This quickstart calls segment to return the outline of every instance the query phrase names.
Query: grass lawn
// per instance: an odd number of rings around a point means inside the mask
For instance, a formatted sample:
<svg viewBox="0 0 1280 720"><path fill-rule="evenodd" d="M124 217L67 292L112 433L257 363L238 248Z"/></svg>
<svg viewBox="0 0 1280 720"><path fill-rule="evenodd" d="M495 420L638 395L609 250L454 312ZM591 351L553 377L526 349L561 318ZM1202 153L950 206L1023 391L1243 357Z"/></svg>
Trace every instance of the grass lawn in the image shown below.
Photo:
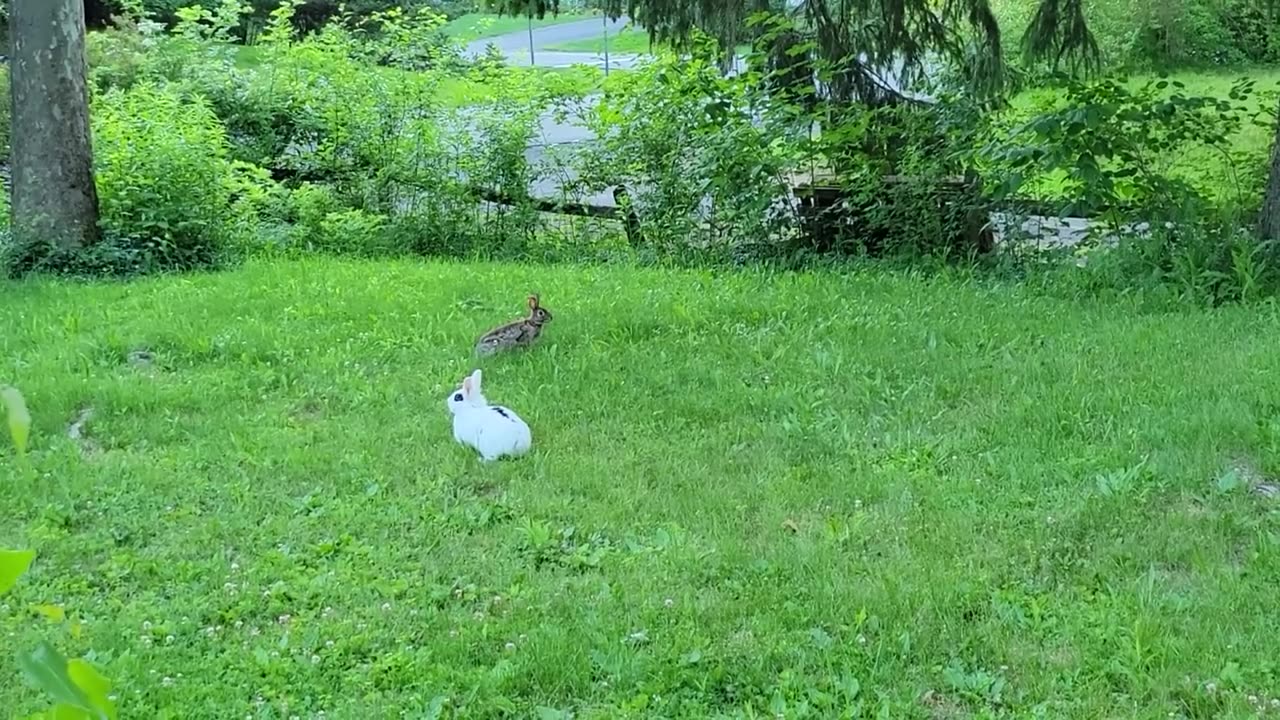
<svg viewBox="0 0 1280 720"><path fill-rule="evenodd" d="M608 41L608 48L611 53L628 54L643 54L651 52L651 47L648 35L644 30L629 27L609 36ZM603 35L597 37L548 45L546 49L565 52L580 52L602 54L605 48L605 41ZM744 44L738 46L736 50L738 54L745 54L749 52L750 47Z"/></svg>
<svg viewBox="0 0 1280 720"><path fill-rule="evenodd" d="M608 45L610 52L637 54L650 52L651 48L648 34L642 30L627 28L609 36ZM605 45L602 31L601 36L597 37L548 45L546 49L555 51L574 52L603 53Z"/></svg>
<svg viewBox="0 0 1280 720"><path fill-rule="evenodd" d="M24 390L35 419L31 478L0 444L0 546L37 549L35 566L0 608L0 635L21 648L48 632L70 653L90 652L116 683L124 718L268 718L501 717L649 718L662 717L1251 717L1248 699L1280 696L1273 627L1280 554L1277 502L1250 490L1251 474L1280 470L1280 314L1272 307L1153 313L1127 301L1078 303L970 281L865 272L779 275L566 267L313 261L133 283L0 285L0 377ZM483 361L489 398L519 410L535 431L533 455L487 467L452 441L444 396L473 365L469 346L479 332L516 314L532 290L556 316L536 351ZM38 625L28 607L53 600L85 623L79 639ZM36 709L34 694L9 680L0 685L0 705L21 714ZM66 436L67 423L85 406L94 408L85 450ZM154 366L131 367L125 358L138 348L153 352Z"/></svg>
<svg viewBox="0 0 1280 720"><path fill-rule="evenodd" d="M502 15L479 13L470 13L456 18L445 25L444 30L449 34L466 41L490 37L526 30L530 22L523 16ZM549 13L541 19L533 19L534 28L580 21L594 17L588 14L576 14L562 13L554 16Z"/></svg>
<svg viewBox="0 0 1280 720"><path fill-rule="evenodd" d="M537 83L552 82L568 91L585 92L599 86L603 79L603 73L591 69L573 68L526 68L514 67L507 72L520 73L530 82ZM438 78L438 90L442 104L448 107L459 107L491 99L500 91L499 87L468 77L440 74ZM260 70L264 69L264 50L259 46L248 46L238 45L233 48L236 65L244 69ZM370 67L368 72L381 73L389 76L409 72L395 67ZM550 80L547 76L553 76L558 79Z"/></svg>

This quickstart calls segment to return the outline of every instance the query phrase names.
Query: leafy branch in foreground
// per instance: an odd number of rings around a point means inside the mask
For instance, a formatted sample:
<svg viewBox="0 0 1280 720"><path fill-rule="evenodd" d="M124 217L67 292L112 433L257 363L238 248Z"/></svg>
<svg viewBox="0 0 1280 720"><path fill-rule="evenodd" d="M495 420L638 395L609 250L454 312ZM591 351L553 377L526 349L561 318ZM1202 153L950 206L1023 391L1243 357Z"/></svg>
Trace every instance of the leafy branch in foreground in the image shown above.
<svg viewBox="0 0 1280 720"><path fill-rule="evenodd" d="M115 720L117 712L110 695L110 682L84 658L66 659L48 640L42 640L35 648L18 654L17 664L24 677L54 700L54 705L48 709L31 716L29 720ZM0 399L6 410L10 435L19 457L26 463L26 451L31 425L31 418L22 395L16 388L6 386L0 389ZM28 570L35 558L35 551L0 549L0 594L10 591ZM65 610L57 605L39 605L32 608L51 622L66 622ZM72 634L78 633L78 625L72 623Z"/></svg>

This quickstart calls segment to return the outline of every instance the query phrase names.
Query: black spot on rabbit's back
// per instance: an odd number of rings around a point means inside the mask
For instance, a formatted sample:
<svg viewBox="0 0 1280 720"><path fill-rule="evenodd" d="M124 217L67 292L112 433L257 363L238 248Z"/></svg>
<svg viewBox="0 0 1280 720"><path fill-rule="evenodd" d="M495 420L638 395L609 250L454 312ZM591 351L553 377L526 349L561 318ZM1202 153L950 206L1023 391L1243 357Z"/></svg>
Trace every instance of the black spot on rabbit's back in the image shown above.
<svg viewBox="0 0 1280 720"><path fill-rule="evenodd" d="M506 419L510 419L510 416L506 409L498 406L493 406L492 409L501 416Z"/></svg>

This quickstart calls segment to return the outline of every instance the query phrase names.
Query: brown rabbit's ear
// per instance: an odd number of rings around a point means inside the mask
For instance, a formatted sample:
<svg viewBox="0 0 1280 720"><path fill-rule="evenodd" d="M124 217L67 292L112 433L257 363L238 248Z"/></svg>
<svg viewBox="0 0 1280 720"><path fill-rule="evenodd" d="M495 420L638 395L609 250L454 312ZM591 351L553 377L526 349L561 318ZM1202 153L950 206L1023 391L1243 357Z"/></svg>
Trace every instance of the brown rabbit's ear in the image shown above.
<svg viewBox="0 0 1280 720"><path fill-rule="evenodd" d="M530 309L534 310L538 309L539 305L539 294L532 294L528 296L528 304Z"/></svg>

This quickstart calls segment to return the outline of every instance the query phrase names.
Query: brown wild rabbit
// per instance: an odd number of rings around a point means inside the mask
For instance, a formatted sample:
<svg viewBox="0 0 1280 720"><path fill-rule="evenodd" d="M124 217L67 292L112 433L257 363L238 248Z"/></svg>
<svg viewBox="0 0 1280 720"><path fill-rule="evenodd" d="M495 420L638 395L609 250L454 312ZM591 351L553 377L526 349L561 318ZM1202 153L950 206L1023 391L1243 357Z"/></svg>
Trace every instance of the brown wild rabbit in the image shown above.
<svg viewBox="0 0 1280 720"><path fill-rule="evenodd" d="M551 313L539 305L539 295L533 294L528 297L529 316L520 320L503 325L487 332L476 341L475 351L477 355L486 356L502 351L520 347L530 347L540 335L543 325L552 320Z"/></svg>

